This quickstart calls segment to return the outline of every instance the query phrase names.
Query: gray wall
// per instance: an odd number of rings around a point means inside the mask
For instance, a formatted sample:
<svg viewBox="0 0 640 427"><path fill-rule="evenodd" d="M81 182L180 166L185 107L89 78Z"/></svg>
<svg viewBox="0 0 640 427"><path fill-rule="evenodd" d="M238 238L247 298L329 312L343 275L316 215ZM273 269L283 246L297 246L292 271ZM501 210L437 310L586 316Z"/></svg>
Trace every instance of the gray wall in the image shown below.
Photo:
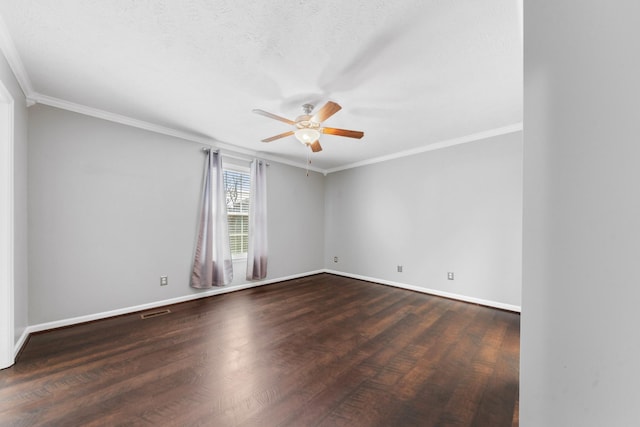
<svg viewBox="0 0 640 427"><path fill-rule="evenodd" d="M28 117L25 102L25 96L14 76L3 54L0 51L0 79L10 92L14 100L14 325L15 329L14 336L16 343L28 325L28 276L27 229L27 159Z"/></svg>
<svg viewBox="0 0 640 427"><path fill-rule="evenodd" d="M640 275L638 260L640 253L640 107L640 3L636 0L618 0L613 2L556 0L552 2L525 2L525 72L524 241L520 425L524 427L585 426L636 426L640 417L638 394L640 343L638 336L640 313L638 307Z"/></svg>
<svg viewBox="0 0 640 427"><path fill-rule="evenodd" d="M326 177L272 161L269 170L269 227L270 261L268 278L280 278L326 268L516 306L520 306L521 155L521 132L332 174ZM29 177L29 252L30 268L29 324L40 324L196 294L188 285L204 157L198 144L38 104L30 109ZM245 284L243 263L236 263L235 285ZM159 287L159 275L169 275L170 286ZM456 272L455 281L446 281L446 271ZM404 273L396 273L396 264L404 265ZM332 263L333 255L341 257L339 264ZM393 220L393 229L384 224L387 219Z"/></svg>
<svg viewBox="0 0 640 427"><path fill-rule="evenodd" d="M519 307L521 300L522 131L408 157L335 173L328 175L325 203L326 215L326 238L325 261L327 267L335 270ZM455 280L449 281L446 276L448 271L455 272ZM396 272L398 264L403 265L403 273ZM339 257L339 263L332 262L334 255Z"/></svg>
<svg viewBox="0 0 640 427"><path fill-rule="evenodd" d="M36 324L82 316L190 295L199 291L190 288L189 283L204 156L198 145L182 140L45 106L30 107L29 182L29 249L30 271L29 323ZM324 240L323 211L324 184L322 175L313 173L307 178L303 170L272 162L269 171L269 209L270 261L268 278L278 278L323 268L322 249ZM244 282L244 267L236 271L235 284ZM159 287L159 275L169 275L169 286Z"/></svg>
<svg viewBox="0 0 640 427"><path fill-rule="evenodd" d="M324 268L323 252L325 236L324 215L324 204L325 180L322 174L310 172L308 177L304 169L292 167L270 161L268 181L268 209L269 213L268 222L269 238L268 242L270 255L269 262L269 277L281 277L293 274L314 271Z"/></svg>

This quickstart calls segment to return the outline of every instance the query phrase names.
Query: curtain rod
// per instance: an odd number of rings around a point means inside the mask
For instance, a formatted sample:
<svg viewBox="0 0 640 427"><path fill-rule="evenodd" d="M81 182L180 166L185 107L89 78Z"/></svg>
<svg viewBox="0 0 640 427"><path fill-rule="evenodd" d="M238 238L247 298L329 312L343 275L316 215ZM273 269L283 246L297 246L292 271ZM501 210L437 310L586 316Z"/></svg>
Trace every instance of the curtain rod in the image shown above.
<svg viewBox="0 0 640 427"><path fill-rule="evenodd" d="M223 156L239 160L250 162L252 161L251 159L234 155L228 154L224 154L223 152ZM212 148L206 147L202 147L202 151L207 153L212 150L210 149ZM216 154L220 154L220 150L216 150L212 151ZM270 165L267 161L266 165L270 167Z"/></svg>

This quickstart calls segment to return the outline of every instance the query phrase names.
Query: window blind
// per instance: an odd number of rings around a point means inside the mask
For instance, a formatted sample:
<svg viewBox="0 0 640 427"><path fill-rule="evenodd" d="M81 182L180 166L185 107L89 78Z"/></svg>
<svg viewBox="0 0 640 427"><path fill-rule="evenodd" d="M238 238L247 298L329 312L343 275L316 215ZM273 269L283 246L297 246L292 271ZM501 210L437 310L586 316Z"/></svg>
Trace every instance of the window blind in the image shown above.
<svg viewBox="0 0 640 427"><path fill-rule="evenodd" d="M248 228L249 218L250 175L247 173L234 170L225 169L223 175L225 191L229 230L230 243L232 256L238 257L246 254L248 250L248 240L249 232Z"/></svg>

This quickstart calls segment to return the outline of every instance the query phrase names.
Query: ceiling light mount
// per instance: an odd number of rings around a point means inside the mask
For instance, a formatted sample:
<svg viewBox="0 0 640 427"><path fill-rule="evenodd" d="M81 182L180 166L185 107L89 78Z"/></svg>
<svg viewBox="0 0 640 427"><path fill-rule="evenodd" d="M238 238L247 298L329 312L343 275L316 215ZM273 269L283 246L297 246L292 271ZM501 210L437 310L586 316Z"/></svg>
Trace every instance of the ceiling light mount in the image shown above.
<svg viewBox="0 0 640 427"><path fill-rule="evenodd" d="M314 108L314 105L307 103L302 105L302 108L305 115L310 115Z"/></svg>

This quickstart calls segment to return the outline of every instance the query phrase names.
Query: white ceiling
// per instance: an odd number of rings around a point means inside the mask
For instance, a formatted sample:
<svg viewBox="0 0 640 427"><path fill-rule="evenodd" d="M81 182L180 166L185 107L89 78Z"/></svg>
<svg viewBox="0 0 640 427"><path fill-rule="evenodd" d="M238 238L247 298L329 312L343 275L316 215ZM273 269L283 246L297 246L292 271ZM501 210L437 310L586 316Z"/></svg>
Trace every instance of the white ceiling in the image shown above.
<svg viewBox="0 0 640 427"><path fill-rule="evenodd" d="M267 1L205 0L0 0L0 13L10 40L4 50L26 93L33 100L177 134L199 142L214 140L214 145L305 164L309 152L313 167L326 171L407 151L413 151L476 134L512 129L522 122L522 44L518 0L273 0ZM344 108L326 121L326 126L365 131L363 140L322 135L323 152L312 153L292 136L265 145L259 140L290 130L289 125L251 113L255 107L292 119L301 114L301 104L308 102L320 106L330 99Z"/></svg>

